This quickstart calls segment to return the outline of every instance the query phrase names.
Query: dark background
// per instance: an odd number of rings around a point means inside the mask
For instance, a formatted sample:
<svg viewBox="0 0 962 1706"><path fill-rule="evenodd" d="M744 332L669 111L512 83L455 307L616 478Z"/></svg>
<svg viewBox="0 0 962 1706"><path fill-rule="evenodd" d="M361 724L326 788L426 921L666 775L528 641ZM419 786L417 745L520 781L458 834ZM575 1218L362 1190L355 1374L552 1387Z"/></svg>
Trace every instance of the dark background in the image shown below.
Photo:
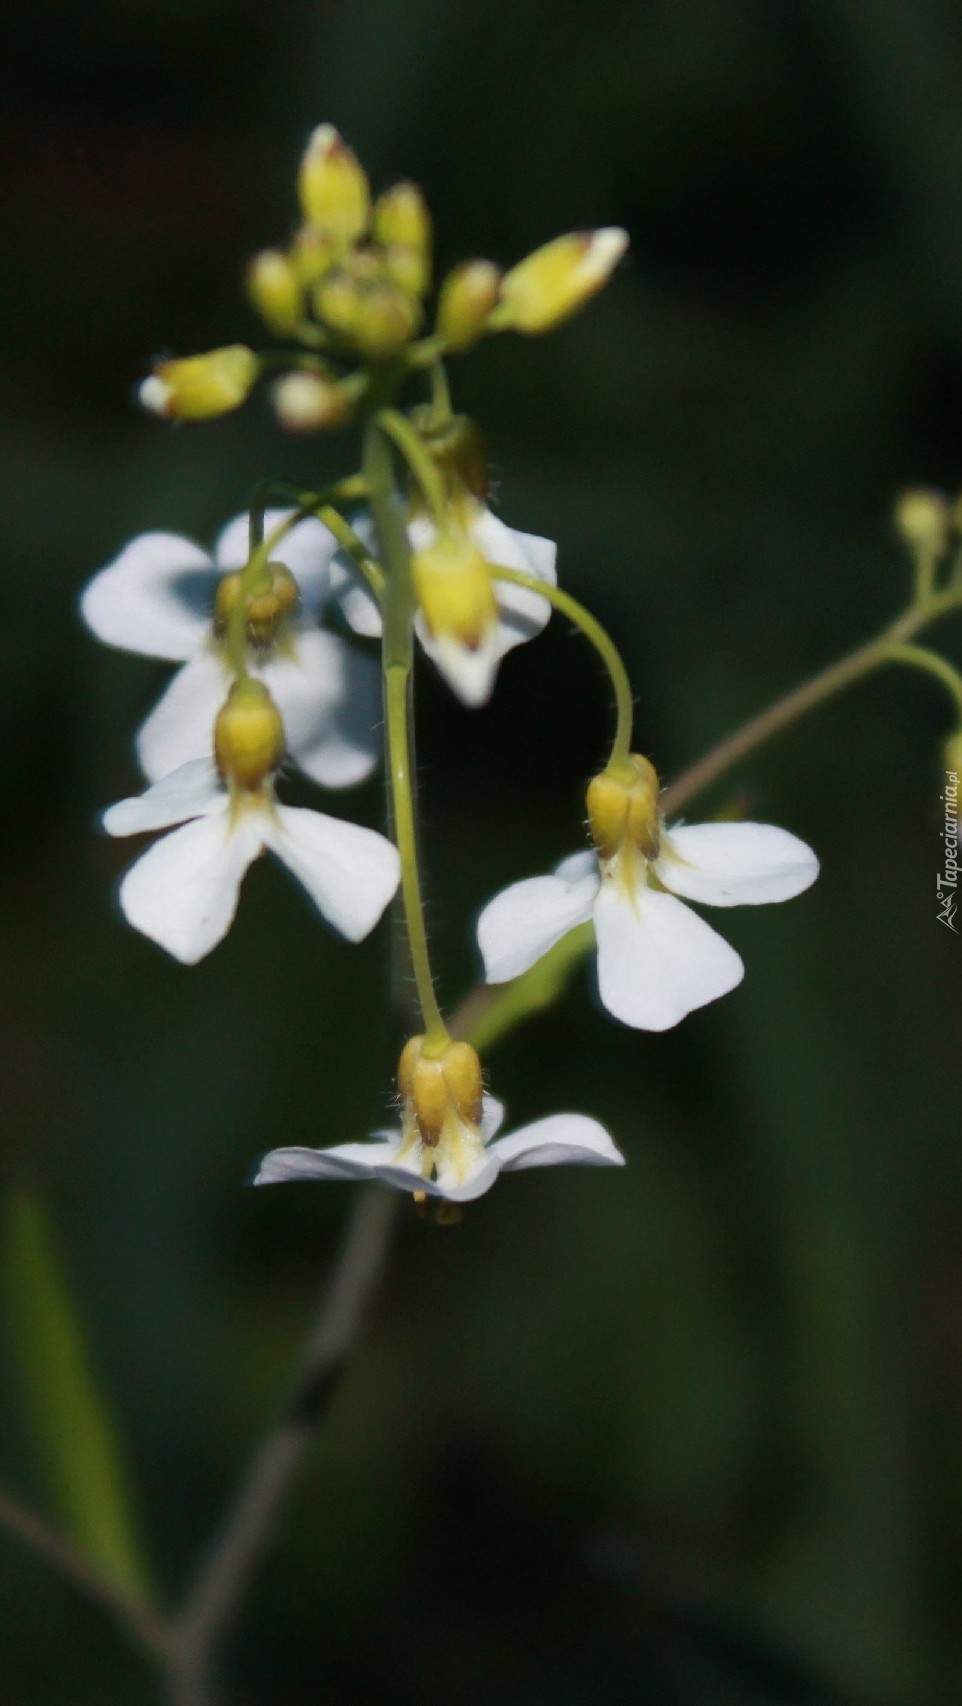
<svg viewBox="0 0 962 1706"><path fill-rule="evenodd" d="M638 690L638 740L669 777L750 713L890 618L907 595L890 503L905 483L962 484L962 15L946 0L659 0L594 8L568 1L360 0L47 4L6 10L0 44L8 94L0 132L3 559L0 707L5 806L0 907L4 1174L43 1190L127 1447L144 1530L165 1587L179 1585L279 1399L350 1203L352 1186L244 1193L250 1159L276 1142L330 1143L358 1136L383 1117L396 1032L385 1001L386 938L353 950L316 930L275 868L253 872L229 941L193 972L175 965L121 923L110 894L131 853L94 833L95 812L136 785L130 735L167 678L164 668L97 647L74 615L79 588L135 532L162 526L207 539L269 472L320 480L349 468L351 441L280 441L262 404L209 427L173 431L135 412L131 389L153 354L258 337L237 285L245 257L288 233L296 159L314 122L338 123L379 184L413 175L432 198L443 263L482 253L507 263L562 229L621 222L632 231L632 259L593 308L550 339L492 341L453 369L457 398L487 429L507 521L558 538L562 578L620 637ZM233 1646L233 1700L251 1706L833 1706L933 1706L959 1698L962 1286L958 1144L960 943L935 923L945 702L935 686L896 671L851 693L744 765L705 807L741 792L751 814L784 824L816 845L825 874L802 900L720 919L749 964L744 987L662 1038L628 1032L600 1013L581 975L563 1006L500 1048L491 1077L515 1120L580 1107L606 1121L631 1160L623 1174L554 1171L508 1181L449 1231L408 1216L376 1320L260 1576ZM422 774L433 929L445 998L455 1000L475 972L469 918L488 895L580 845L581 787L604 749L609 707L593 661L556 620L545 638L510 657L492 710L467 714L423 671ZM61 1706L150 1701L151 1679L99 1614L1 1535L3 1699ZM4 1328L1 1478L41 1504L47 1495ZM333 808L380 812L378 783Z"/></svg>

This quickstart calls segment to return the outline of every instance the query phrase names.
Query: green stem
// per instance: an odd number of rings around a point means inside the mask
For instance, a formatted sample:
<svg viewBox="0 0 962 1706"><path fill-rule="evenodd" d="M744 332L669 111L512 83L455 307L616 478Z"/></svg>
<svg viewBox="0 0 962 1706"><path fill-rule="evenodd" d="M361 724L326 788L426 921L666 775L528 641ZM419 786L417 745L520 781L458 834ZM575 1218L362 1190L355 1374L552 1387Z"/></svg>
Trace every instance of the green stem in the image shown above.
<svg viewBox="0 0 962 1706"><path fill-rule="evenodd" d="M532 575L492 564L492 573L495 579L524 587L545 598L577 627L598 653L610 678L616 701L616 727L609 763L617 764L628 759L631 746L634 707L632 690L627 671L619 651L603 626L582 604L565 591Z"/></svg>
<svg viewBox="0 0 962 1706"><path fill-rule="evenodd" d="M438 359L431 363L429 373L431 392L431 401L429 419L430 429L439 430L452 418L452 398L446 372L442 360Z"/></svg>
<svg viewBox="0 0 962 1706"><path fill-rule="evenodd" d="M450 1039L435 995L422 902L413 783L413 750L411 692L414 635L413 624L416 605L405 519L395 497L391 450L380 416L369 424L365 438L364 466L381 556L388 571L384 592L382 646L388 767L394 828L401 864L401 896L410 957L428 1048L440 1050Z"/></svg>
<svg viewBox="0 0 962 1706"><path fill-rule="evenodd" d="M375 418L381 430L394 443L417 482L439 531L443 531L446 523L447 505L443 482L436 466L416 430L404 415L393 409L382 409Z"/></svg>
<svg viewBox="0 0 962 1706"><path fill-rule="evenodd" d="M382 568L355 530L336 507L335 503L355 503L367 497L367 486L361 474L346 478L319 493L312 493L287 480L274 478L261 482L256 488L250 511L251 523L251 550L255 549L263 537L263 512L268 503L280 495L296 503L304 515L314 516L324 524L351 557L379 601L383 593L384 575Z"/></svg>
<svg viewBox="0 0 962 1706"><path fill-rule="evenodd" d="M924 647L905 644L894 643L885 648L881 662L901 663L932 675L944 685L954 700L962 723L962 674L942 656Z"/></svg>

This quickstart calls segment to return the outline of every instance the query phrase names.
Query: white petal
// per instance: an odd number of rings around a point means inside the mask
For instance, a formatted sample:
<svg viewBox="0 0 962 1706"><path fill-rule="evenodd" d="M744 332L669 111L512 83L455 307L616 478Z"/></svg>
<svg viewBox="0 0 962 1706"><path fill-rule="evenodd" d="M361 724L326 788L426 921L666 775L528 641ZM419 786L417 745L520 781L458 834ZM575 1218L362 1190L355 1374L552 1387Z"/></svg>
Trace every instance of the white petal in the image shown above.
<svg viewBox="0 0 962 1706"><path fill-rule="evenodd" d="M316 618L320 612L328 594L330 582L330 565L336 546L333 536L317 518L309 517L296 524L278 544L272 559L285 565L297 580L303 607L307 614ZM221 532L215 546L215 559L220 570L241 569L250 557L249 516L245 513L233 519ZM265 537L294 511L290 508L265 511L264 522Z"/></svg>
<svg viewBox="0 0 962 1706"><path fill-rule="evenodd" d="M745 970L738 954L706 923L679 900L641 885L630 895L617 873L604 879L593 910L597 937L599 988L602 1002L615 1017L636 1028L659 1031L672 1027L689 1012L725 994L739 983Z"/></svg>
<svg viewBox="0 0 962 1706"><path fill-rule="evenodd" d="M254 671L267 683L283 718L288 750L302 770L325 787L341 787L355 784L369 775L377 760L376 730L380 721L380 674L376 663L333 634L317 629L295 634L290 652L276 653Z"/></svg>
<svg viewBox="0 0 962 1706"><path fill-rule="evenodd" d="M678 826L663 836L661 853L655 867L660 880L669 890L694 900L720 906L774 902L790 899L811 886L819 872L817 857L807 844L783 829L766 824L733 822Z"/></svg>
<svg viewBox="0 0 962 1706"><path fill-rule="evenodd" d="M562 878L569 883L579 882L591 875L598 875L598 857L592 849L585 849L567 857L555 867L554 875Z"/></svg>
<svg viewBox="0 0 962 1706"><path fill-rule="evenodd" d="M226 697L232 676L221 654L205 644L176 675L138 732L136 743L140 765L149 780L158 780L185 763L211 754L215 719Z"/></svg>
<svg viewBox="0 0 962 1706"><path fill-rule="evenodd" d="M471 708L477 708L489 702L495 684L499 654L499 625L492 627L479 646L471 648L446 637L438 639L430 634L419 611L415 619L415 628L422 646L459 699Z"/></svg>
<svg viewBox="0 0 962 1706"><path fill-rule="evenodd" d="M482 1099L482 1107L481 1130L486 1143L490 1141L496 1134L503 1122L505 1111L505 1104L486 1092Z"/></svg>
<svg viewBox="0 0 962 1706"><path fill-rule="evenodd" d="M375 831L307 809L277 806L271 819L264 819L263 839L301 883L324 917L350 941L359 941L372 930L398 887L401 861L394 845Z"/></svg>
<svg viewBox="0 0 962 1706"><path fill-rule="evenodd" d="M98 638L111 645L150 656L182 661L196 650L209 626L216 576L210 557L192 542L178 535L153 531L137 537L89 583L80 600L81 615Z"/></svg>
<svg viewBox="0 0 962 1706"><path fill-rule="evenodd" d="M572 882L557 874L527 879L504 890L484 907L478 919L477 932L487 983L500 983L522 974L573 928L590 918L600 881L594 859L586 873Z"/></svg>
<svg viewBox="0 0 962 1706"><path fill-rule="evenodd" d="M320 1150L307 1147L291 1147L274 1149L261 1157L251 1182L256 1185L303 1179L325 1180L366 1178L375 1177L386 1164L395 1172L404 1172L406 1189L418 1188L416 1170L404 1168L396 1159L400 1143L400 1132L395 1132L385 1139L350 1143Z"/></svg>
<svg viewBox="0 0 962 1706"><path fill-rule="evenodd" d="M472 538L488 562L532 575L552 585L556 584L556 546L552 541L511 529L486 508L471 528ZM499 659L518 644L532 638L544 628L551 616L551 605L532 591L503 582L496 582L495 589L501 617L498 627L497 655Z"/></svg>
<svg viewBox="0 0 962 1706"><path fill-rule="evenodd" d="M503 1170L518 1170L541 1166L574 1163L593 1165L625 1165L625 1159L603 1127L596 1120L580 1114L562 1113L532 1123L499 1140L491 1146L490 1154L497 1158Z"/></svg>
<svg viewBox="0 0 962 1706"><path fill-rule="evenodd" d="M355 633L366 638L379 638L382 632L382 622L380 608L376 597L346 551L340 549L331 562L331 593L340 606L345 619ZM363 514L353 516L351 524L365 548L373 555L377 556L375 532L370 516Z"/></svg>
<svg viewBox="0 0 962 1706"><path fill-rule="evenodd" d="M180 767L140 795L119 801L103 813L102 826L111 836L124 836L165 828L208 813L215 809L225 796L213 761L208 758L192 761Z"/></svg>
<svg viewBox="0 0 962 1706"><path fill-rule="evenodd" d="M222 808L173 831L155 844L130 869L120 885L119 900L128 922L185 964L195 964L224 937L235 914L240 883L248 867L260 850L259 814L246 812L232 825L226 798Z"/></svg>

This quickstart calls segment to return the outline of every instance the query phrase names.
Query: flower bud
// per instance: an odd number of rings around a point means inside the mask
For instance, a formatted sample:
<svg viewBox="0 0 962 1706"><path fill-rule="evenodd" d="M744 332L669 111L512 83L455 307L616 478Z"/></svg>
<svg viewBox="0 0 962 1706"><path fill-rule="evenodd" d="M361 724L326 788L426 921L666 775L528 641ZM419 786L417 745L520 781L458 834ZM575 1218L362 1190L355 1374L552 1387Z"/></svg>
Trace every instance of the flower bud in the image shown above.
<svg viewBox="0 0 962 1706"><path fill-rule="evenodd" d="M139 400L145 408L166 418L182 420L200 420L233 411L245 401L258 375L260 363L253 351L243 345L232 345L197 356L159 363L139 388Z"/></svg>
<svg viewBox="0 0 962 1706"><path fill-rule="evenodd" d="M897 500L894 513L895 527L902 541L912 550L940 552L946 548L951 516L950 505L940 492L922 489L910 489L902 493Z"/></svg>
<svg viewBox="0 0 962 1706"><path fill-rule="evenodd" d="M251 792L259 788L269 773L276 769L283 755L285 744L283 723L279 712L266 686L258 680L243 678L234 683L216 719L214 734L214 748L218 770L226 782Z"/></svg>
<svg viewBox="0 0 962 1706"><path fill-rule="evenodd" d="M291 432L304 433L333 428L341 424L349 412L351 405L350 399L342 386L321 373L306 369L291 371L278 380L272 388L271 398L280 426Z"/></svg>
<svg viewBox="0 0 962 1706"><path fill-rule="evenodd" d="M409 247L395 245L384 251L382 259L383 273L389 281L416 298L424 295L429 285L429 269L426 258L422 251Z"/></svg>
<svg viewBox="0 0 962 1706"><path fill-rule="evenodd" d="M367 225L369 213L369 191L367 177L354 154L332 125L322 125L314 130L300 165L298 188L301 204L307 223L346 245L362 235Z"/></svg>
<svg viewBox="0 0 962 1706"><path fill-rule="evenodd" d="M659 830L658 802L659 778L649 760L638 754L632 754L629 759L611 766L593 778L587 791L587 808L591 835L601 859L610 860L627 845L636 848L647 858L654 857L658 850Z"/></svg>
<svg viewBox="0 0 962 1706"><path fill-rule="evenodd" d="M344 339L353 339L361 315L364 296L363 286L341 268L327 274L314 289L314 305L317 315L333 331Z"/></svg>
<svg viewBox="0 0 962 1706"><path fill-rule="evenodd" d="M309 288L318 282L330 269L339 254L338 245L328 236L306 225L296 233L290 253L290 261L297 277L305 288Z"/></svg>
<svg viewBox="0 0 962 1706"><path fill-rule="evenodd" d="M401 1053L398 1069L398 1083L404 1106L406 1119L413 1119L422 1142L429 1148L437 1148L446 1125L454 1119L477 1129L481 1123L483 1089L480 1061L476 1051L466 1042L448 1042L438 1054L425 1054L425 1037L421 1035L410 1038Z"/></svg>
<svg viewBox="0 0 962 1706"><path fill-rule="evenodd" d="M466 535L440 536L434 543L414 552L412 559L412 574L420 608L432 637L451 640L471 650L481 648L497 622L498 609L490 569L477 548Z"/></svg>
<svg viewBox="0 0 962 1706"><path fill-rule="evenodd" d="M486 329L489 317L499 298L502 273L493 263L483 260L465 262L451 271L444 280L440 290L437 317L437 331L449 349L455 351L466 349L478 340Z"/></svg>
<svg viewBox="0 0 962 1706"><path fill-rule="evenodd" d="M581 307L605 284L628 244L628 234L620 228L606 228L601 230L565 235L539 248L507 273L502 281L500 302L492 324L498 329L514 329L525 334L537 334L550 330Z"/></svg>
<svg viewBox="0 0 962 1706"><path fill-rule="evenodd" d="M484 442L479 429L471 417L463 414L451 415L439 426L434 425L431 405L427 404L412 411L411 418L421 437L422 442L441 474L450 503L456 507L464 504L465 492L478 503L485 503L488 491L488 461Z"/></svg>
<svg viewBox="0 0 962 1706"><path fill-rule="evenodd" d="M428 209L420 189L414 183L403 181L394 185L378 197L374 207L372 229L375 240L386 247L398 246L428 252L431 241L431 223Z"/></svg>
<svg viewBox="0 0 962 1706"><path fill-rule="evenodd" d="M415 297L389 283L371 285L364 293L352 329L353 338L359 349L369 358L382 359L394 354L414 336L421 321L421 308Z"/></svg>
<svg viewBox="0 0 962 1706"><path fill-rule="evenodd" d="M296 330L303 317L303 293L301 281L291 259L284 253L275 250L263 252L253 258L248 267L246 277L247 294L252 304L271 331L280 336L289 335Z"/></svg>
<svg viewBox="0 0 962 1706"><path fill-rule="evenodd" d="M215 631L224 633L239 597L245 598L245 628L248 639L254 645L266 646L274 640L282 619L298 605L299 593L296 579L283 563L268 563L253 586L243 587L244 570L232 571L223 576L218 586L215 601Z"/></svg>

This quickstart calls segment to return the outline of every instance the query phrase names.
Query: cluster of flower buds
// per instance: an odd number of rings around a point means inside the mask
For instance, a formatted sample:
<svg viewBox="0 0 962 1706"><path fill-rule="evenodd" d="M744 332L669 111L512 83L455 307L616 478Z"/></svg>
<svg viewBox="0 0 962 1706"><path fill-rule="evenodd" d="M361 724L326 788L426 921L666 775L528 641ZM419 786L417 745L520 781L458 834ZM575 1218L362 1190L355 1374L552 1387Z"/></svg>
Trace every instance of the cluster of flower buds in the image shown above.
<svg viewBox="0 0 962 1706"><path fill-rule="evenodd" d="M517 978L574 929L594 928L602 1002L627 1025L661 1031L739 982L741 959L684 901L725 905L783 900L809 886L818 871L814 853L793 836L765 824L664 825L653 764L629 749L632 693L616 648L587 610L557 587L553 542L509 527L488 508L486 452L474 422L452 410L442 359L494 331L545 332L581 307L609 277L627 242L620 229L558 237L504 274L487 260L461 264L442 280L430 322L431 222L419 189L401 182L374 200L361 164L330 125L314 132L298 172L301 223L289 248L257 255L248 272L248 294L271 331L297 343L272 391L279 421L296 430L340 426L358 412L365 430L361 469L324 492L296 492L292 507L255 510L227 524L210 554L173 533L138 536L87 587L81 609L101 640L181 666L136 738L147 790L108 809L103 822L112 836L166 831L123 877L119 900L130 923L186 964L216 947L232 922L244 873L259 854L270 850L300 883L323 918L351 942L372 931L399 886L423 1026L404 1046L398 1067L401 1129L326 1150L277 1150L263 1160L258 1179L369 1177L455 1203L483 1194L501 1171L564 1162L616 1165L623 1159L605 1130L585 1115L558 1114L496 1140L502 1109L483 1089L481 1063L470 1043L452 1039L436 1001L421 900L413 794L409 688L416 639L465 705L480 706L492 695L501 658L542 630L556 606L580 628L606 661L620 712L612 756L587 789L590 847L494 898L481 913L477 935L489 983ZM196 420L235 409L276 360L235 345L159 366L141 389L145 405L171 418ZM397 844L371 828L277 799L282 759L328 790L352 785L371 773L384 734ZM431 397L400 411L403 389L428 377Z"/></svg>

